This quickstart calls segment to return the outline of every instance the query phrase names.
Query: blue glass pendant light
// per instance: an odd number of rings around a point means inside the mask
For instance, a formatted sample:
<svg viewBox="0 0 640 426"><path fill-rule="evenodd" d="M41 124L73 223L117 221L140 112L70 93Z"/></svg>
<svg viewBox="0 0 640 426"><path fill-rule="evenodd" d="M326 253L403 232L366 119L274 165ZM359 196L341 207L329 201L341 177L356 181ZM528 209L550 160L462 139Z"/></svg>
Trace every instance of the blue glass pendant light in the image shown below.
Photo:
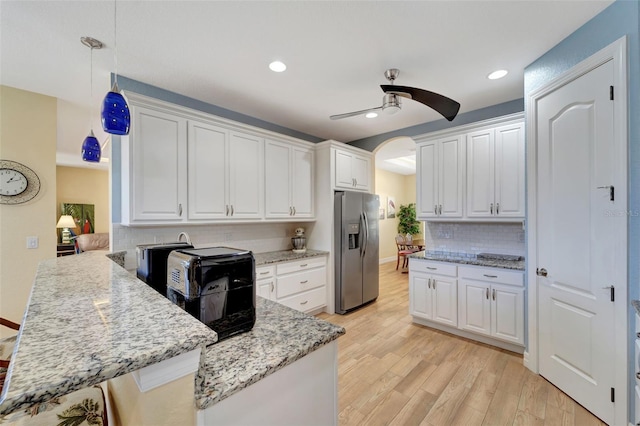
<svg viewBox="0 0 640 426"><path fill-rule="evenodd" d="M84 140L82 146L82 157L83 161L100 163L101 155L101 148L99 143L93 132L90 119L90 127L91 129L89 135ZM92 57L93 49L101 49L103 45L99 40L89 37L81 37L81 42L86 46L91 48L91 99L93 99L92 92L92 77L93 73L92 68Z"/></svg>
<svg viewBox="0 0 640 426"><path fill-rule="evenodd" d="M106 95L102 104L101 119L103 130L108 133L118 135L128 135L130 127L130 115L128 105L117 84L117 37L116 26L117 2L114 0L114 63L115 67L114 78L114 83L111 90Z"/></svg>
<svg viewBox="0 0 640 426"><path fill-rule="evenodd" d="M92 130L91 130L90 134L86 137L82 145L82 160L89 162L100 162L101 156L101 148L99 143Z"/></svg>

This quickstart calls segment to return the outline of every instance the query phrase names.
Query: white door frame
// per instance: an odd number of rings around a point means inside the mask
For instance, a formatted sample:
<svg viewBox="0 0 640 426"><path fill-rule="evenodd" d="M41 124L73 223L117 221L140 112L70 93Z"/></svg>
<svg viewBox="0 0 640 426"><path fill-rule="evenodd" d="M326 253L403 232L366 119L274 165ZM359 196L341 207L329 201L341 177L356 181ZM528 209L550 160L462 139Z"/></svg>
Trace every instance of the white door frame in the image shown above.
<svg viewBox="0 0 640 426"><path fill-rule="evenodd" d="M612 213L627 215L628 179L627 171L628 165L627 63L627 40L625 35L598 52L574 66L542 87L527 95L526 102L527 178L527 269L528 345L524 354L524 366L538 374L539 362L538 319L538 293L536 273L537 261L537 188L536 184L537 168L537 101L562 86L585 74L609 60L613 60L614 68L614 132L615 160L620 183L616 186L616 193L623 197L620 211ZM615 417L617 423L627 423L628 393L627 389L628 367L628 324L627 320L628 304L628 279L627 226L621 234L612 237L617 241L616 254L622 261L623 267L613 279L617 283L615 295L615 359L611 361L615 364L615 382L616 394Z"/></svg>

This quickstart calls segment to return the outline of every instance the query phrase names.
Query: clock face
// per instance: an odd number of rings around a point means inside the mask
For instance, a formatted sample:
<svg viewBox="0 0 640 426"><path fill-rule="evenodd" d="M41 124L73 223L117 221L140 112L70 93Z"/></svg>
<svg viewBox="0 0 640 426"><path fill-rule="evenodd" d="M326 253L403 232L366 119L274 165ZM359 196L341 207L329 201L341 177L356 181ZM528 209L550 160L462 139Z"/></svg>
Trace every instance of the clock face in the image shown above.
<svg viewBox="0 0 640 426"><path fill-rule="evenodd" d="M16 196L23 193L27 188L28 183L26 178L24 174L16 170L8 169L0 169L0 195L7 196Z"/></svg>
<svg viewBox="0 0 640 426"><path fill-rule="evenodd" d="M19 204L27 202L36 197L40 190L40 180L35 172L28 167L20 163L8 160L4 160L0 159L0 204Z"/></svg>

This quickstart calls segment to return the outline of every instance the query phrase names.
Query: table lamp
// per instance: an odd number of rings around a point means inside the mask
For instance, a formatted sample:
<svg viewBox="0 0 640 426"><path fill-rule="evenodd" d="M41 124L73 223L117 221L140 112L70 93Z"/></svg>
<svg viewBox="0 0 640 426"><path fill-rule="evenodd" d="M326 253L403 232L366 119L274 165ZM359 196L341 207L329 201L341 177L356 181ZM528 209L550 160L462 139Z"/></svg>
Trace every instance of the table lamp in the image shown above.
<svg viewBox="0 0 640 426"><path fill-rule="evenodd" d="M57 223L56 228L63 228L61 235L62 235L62 244L70 244L71 242L70 237L71 239L71 233L69 228L76 228L76 223L71 215L62 215Z"/></svg>

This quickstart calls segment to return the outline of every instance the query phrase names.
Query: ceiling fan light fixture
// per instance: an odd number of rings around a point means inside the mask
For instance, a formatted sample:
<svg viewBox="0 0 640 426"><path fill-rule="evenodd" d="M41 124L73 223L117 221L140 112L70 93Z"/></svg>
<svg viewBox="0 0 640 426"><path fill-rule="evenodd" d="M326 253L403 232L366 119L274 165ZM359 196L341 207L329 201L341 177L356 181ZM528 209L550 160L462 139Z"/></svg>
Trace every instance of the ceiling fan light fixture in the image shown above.
<svg viewBox="0 0 640 426"><path fill-rule="evenodd" d="M396 94L386 93L383 99L382 111L387 115L392 115L398 112L401 108L400 104L400 100Z"/></svg>
<svg viewBox="0 0 640 426"><path fill-rule="evenodd" d="M508 74L508 71L503 69L499 70L497 70L491 73L487 76L488 79L493 80L499 79L502 78Z"/></svg>
<svg viewBox="0 0 640 426"><path fill-rule="evenodd" d="M365 117L369 119L374 118L375 118L379 115L375 112L370 112L366 114L365 113Z"/></svg>
<svg viewBox="0 0 640 426"><path fill-rule="evenodd" d="M280 61L274 61L269 64L269 67L272 71L280 73L285 71L287 67L285 66L287 65Z"/></svg>

